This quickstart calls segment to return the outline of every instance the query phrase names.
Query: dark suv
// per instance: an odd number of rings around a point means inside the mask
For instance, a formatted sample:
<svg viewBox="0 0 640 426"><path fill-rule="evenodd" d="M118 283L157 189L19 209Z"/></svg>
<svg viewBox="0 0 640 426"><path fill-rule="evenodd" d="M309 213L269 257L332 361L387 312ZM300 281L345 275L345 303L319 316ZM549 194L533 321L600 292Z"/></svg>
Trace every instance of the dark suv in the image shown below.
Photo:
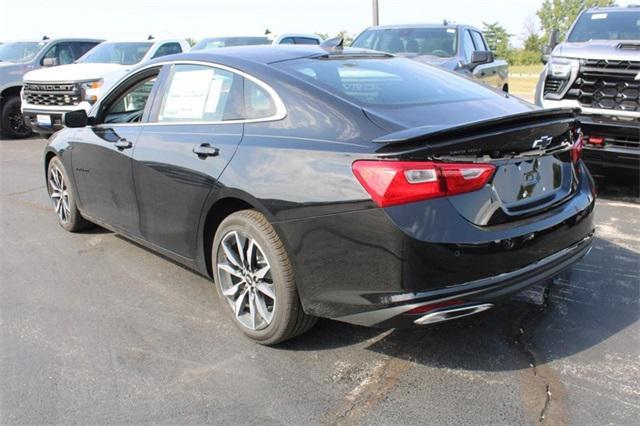
<svg viewBox="0 0 640 426"><path fill-rule="evenodd" d="M508 91L508 65L506 61L499 59L495 59L481 31L476 28L466 25L450 24L446 23L439 24L380 26L371 27L362 32L352 43L352 47L371 49L406 57L461 73L486 84Z"/></svg>

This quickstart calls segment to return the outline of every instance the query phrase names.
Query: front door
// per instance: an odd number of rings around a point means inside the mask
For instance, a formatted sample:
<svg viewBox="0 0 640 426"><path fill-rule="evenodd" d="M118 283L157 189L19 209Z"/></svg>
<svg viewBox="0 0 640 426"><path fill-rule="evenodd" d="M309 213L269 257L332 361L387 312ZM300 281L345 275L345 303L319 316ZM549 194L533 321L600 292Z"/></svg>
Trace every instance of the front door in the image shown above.
<svg viewBox="0 0 640 426"><path fill-rule="evenodd" d="M157 76L157 72L127 82L125 87L115 89L116 95L99 108L94 125L78 129L77 138L72 144L72 163L80 204L84 214L104 222L118 229L133 235L139 235L139 214L133 181L132 162L132 154L142 128L143 117Z"/></svg>

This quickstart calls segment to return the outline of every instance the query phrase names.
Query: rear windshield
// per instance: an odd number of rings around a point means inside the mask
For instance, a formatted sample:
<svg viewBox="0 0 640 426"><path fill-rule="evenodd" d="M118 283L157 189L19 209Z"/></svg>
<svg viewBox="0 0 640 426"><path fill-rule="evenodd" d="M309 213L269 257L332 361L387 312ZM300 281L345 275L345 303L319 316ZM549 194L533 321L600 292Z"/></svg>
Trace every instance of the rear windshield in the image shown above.
<svg viewBox="0 0 640 426"><path fill-rule="evenodd" d="M269 44L269 39L266 37L220 37L216 38L210 38L204 39L197 43L191 50L197 50L227 47L236 46L259 45Z"/></svg>
<svg viewBox="0 0 640 426"><path fill-rule="evenodd" d="M124 65L132 65L141 61L153 44L152 42L106 42L100 44L91 50L77 61L84 63L112 63Z"/></svg>
<svg viewBox="0 0 640 426"><path fill-rule="evenodd" d="M330 59L308 58L282 62L273 65L301 79L361 105L403 106L463 101L486 98L494 95L491 90L469 80L446 71L408 59L395 57L396 58L360 58Z"/></svg>
<svg viewBox="0 0 640 426"><path fill-rule="evenodd" d="M398 29L376 29L366 30L352 43L352 47L363 48L397 54L400 53L410 53L420 55L429 55L441 57L451 57L455 55L456 49L456 30L452 28L400 28Z"/></svg>
<svg viewBox="0 0 640 426"><path fill-rule="evenodd" d="M566 41L573 42L584 42L592 40L640 40L640 11L626 11L602 12L595 11L582 14L569 35Z"/></svg>

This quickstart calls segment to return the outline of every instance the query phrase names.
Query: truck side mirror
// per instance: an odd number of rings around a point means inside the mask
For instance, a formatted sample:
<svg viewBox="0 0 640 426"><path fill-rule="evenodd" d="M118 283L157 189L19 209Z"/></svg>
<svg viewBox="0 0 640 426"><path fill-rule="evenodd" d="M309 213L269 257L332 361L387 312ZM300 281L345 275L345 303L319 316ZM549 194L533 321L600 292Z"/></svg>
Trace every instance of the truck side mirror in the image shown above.
<svg viewBox="0 0 640 426"><path fill-rule="evenodd" d="M49 67L58 66L58 62L57 58L44 58L42 62L42 65L45 67Z"/></svg>
<svg viewBox="0 0 640 426"><path fill-rule="evenodd" d="M471 57L471 64L476 65L493 62L494 60L494 56L492 52L490 51L473 51Z"/></svg>
<svg viewBox="0 0 640 426"><path fill-rule="evenodd" d="M71 128L79 128L87 126L89 120L86 112L83 108L78 110L71 111L64 114L64 126Z"/></svg>
<svg viewBox="0 0 640 426"><path fill-rule="evenodd" d="M547 45L543 47L541 61L545 64L547 63L552 52L554 48L558 45L558 41L559 31L558 29L553 29L549 35L549 40Z"/></svg>

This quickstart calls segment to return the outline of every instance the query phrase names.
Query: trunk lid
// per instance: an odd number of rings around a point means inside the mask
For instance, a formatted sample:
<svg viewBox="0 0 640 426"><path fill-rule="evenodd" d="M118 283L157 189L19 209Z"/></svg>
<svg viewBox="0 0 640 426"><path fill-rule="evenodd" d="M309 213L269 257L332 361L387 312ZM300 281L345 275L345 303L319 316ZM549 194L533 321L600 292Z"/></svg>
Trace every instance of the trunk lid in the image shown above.
<svg viewBox="0 0 640 426"><path fill-rule="evenodd" d="M447 127L433 125L408 129L388 134L373 141L381 146L376 150L380 156L408 160L423 160L427 161L489 163L495 165L496 170L489 184L477 191L448 197L457 211L469 221L479 226L498 225L522 219L527 216L542 213L570 199L577 189L580 177L571 157L571 151L578 133L576 110L570 109L551 110L540 110Z"/></svg>

